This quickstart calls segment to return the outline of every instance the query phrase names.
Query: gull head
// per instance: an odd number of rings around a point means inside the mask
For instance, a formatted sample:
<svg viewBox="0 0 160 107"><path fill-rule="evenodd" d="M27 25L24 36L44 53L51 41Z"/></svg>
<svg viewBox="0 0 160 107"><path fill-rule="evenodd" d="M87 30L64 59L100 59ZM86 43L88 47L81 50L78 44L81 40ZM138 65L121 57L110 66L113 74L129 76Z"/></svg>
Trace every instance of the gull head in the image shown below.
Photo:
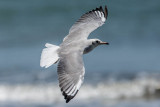
<svg viewBox="0 0 160 107"><path fill-rule="evenodd" d="M104 42L98 39L92 39L92 45L96 46L101 45L109 45L109 43L108 42Z"/></svg>
<svg viewBox="0 0 160 107"><path fill-rule="evenodd" d="M95 48L100 45L109 45L109 43L108 42L104 42L98 39L89 39L88 43L89 43L85 48L83 54L86 54L90 52Z"/></svg>

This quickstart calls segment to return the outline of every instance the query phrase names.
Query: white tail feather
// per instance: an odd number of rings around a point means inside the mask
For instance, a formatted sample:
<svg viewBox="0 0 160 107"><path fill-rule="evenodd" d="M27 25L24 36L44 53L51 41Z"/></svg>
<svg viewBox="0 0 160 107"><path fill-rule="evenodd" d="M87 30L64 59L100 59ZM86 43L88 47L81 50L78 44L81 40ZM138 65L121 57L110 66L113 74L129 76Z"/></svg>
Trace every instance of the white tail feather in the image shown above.
<svg viewBox="0 0 160 107"><path fill-rule="evenodd" d="M41 55L40 66L43 67L47 68L58 61L59 57L58 58L57 48L58 50L59 46L54 45L47 43L45 44L46 48L43 49Z"/></svg>

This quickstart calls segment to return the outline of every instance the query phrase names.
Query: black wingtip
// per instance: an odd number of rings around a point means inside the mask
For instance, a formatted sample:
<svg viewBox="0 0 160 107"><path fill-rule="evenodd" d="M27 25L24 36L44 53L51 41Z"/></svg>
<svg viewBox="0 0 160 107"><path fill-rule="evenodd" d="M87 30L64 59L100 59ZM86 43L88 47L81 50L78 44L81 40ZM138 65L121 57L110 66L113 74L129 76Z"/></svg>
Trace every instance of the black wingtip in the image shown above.
<svg viewBox="0 0 160 107"><path fill-rule="evenodd" d="M68 96L66 99L66 103L68 103L72 98L73 100L73 96Z"/></svg>
<svg viewBox="0 0 160 107"><path fill-rule="evenodd" d="M65 92L62 93L64 97L65 101L66 99L66 103L67 103L72 99L75 97L79 90L77 90L75 94L74 95L74 96L67 95Z"/></svg>
<svg viewBox="0 0 160 107"><path fill-rule="evenodd" d="M104 11L105 15L106 20L108 16L108 10L106 4L105 6L105 7Z"/></svg>
<svg viewBox="0 0 160 107"><path fill-rule="evenodd" d="M97 8L92 10L86 13L88 14L95 11L99 11L103 12L106 19L107 19L108 15L108 10L106 4L104 10L101 5L99 8Z"/></svg>

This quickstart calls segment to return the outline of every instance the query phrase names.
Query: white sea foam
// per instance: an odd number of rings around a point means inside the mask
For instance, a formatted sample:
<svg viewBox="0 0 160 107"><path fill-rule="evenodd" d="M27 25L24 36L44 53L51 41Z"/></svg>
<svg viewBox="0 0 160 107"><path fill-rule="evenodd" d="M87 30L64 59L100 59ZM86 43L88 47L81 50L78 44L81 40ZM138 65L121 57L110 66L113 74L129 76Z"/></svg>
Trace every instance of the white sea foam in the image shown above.
<svg viewBox="0 0 160 107"><path fill-rule="evenodd" d="M82 101L89 101L94 99L98 99L107 100L105 99L112 100L126 99L133 98L143 98L147 95L153 96L154 95L155 95L156 90L160 89L160 85L158 81L156 79L152 78L140 78L142 79L137 79L130 81L126 81L98 83L97 85L93 85L84 83L84 84L81 89L77 95L74 99L76 99ZM49 84L39 84L11 85L0 85L0 102L8 102L6 101L15 102L21 102L36 103L40 102L45 104L46 103L50 103L63 102L64 100L62 95L58 86L58 84L51 83Z"/></svg>

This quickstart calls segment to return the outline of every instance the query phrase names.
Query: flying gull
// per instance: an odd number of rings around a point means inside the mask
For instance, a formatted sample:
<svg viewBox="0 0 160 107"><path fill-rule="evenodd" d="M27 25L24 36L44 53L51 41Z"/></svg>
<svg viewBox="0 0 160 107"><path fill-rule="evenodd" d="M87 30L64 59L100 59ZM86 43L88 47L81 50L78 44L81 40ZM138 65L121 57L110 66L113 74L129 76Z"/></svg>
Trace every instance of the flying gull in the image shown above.
<svg viewBox="0 0 160 107"><path fill-rule="evenodd" d="M81 16L81 18L77 21L76 21L74 25L70 28L69 33L63 40L63 42L58 46L47 43L45 44L46 48L44 48L41 55L40 66L43 67L47 68L53 64L59 62L58 65L57 72L58 74L59 86L66 102L67 103L72 99L73 99L78 92L84 79L85 70L83 60L83 54L86 54L91 51L96 47L100 45L106 44L110 44L106 42L102 42L101 40L97 39L87 39L90 33L99 27L103 25L107 18L108 14L107 6L103 9L101 5L100 7L90 11Z"/></svg>

